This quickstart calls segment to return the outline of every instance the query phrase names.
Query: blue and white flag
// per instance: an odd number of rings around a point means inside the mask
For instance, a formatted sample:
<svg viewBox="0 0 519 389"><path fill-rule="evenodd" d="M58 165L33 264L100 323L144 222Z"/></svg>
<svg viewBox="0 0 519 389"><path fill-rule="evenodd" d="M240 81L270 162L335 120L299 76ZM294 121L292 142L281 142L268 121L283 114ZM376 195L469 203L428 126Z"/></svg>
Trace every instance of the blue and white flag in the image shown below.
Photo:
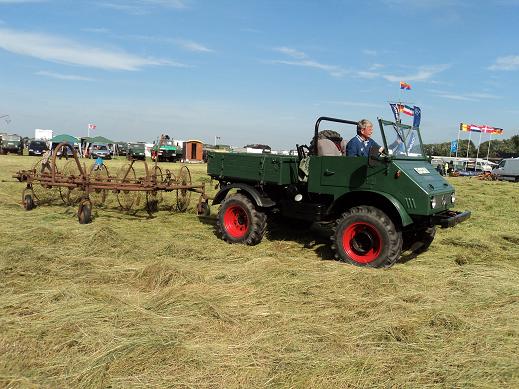
<svg viewBox="0 0 519 389"><path fill-rule="evenodd" d="M395 103L389 103L394 115L395 119L395 121L399 121L400 112L399 109L399 105Z"/></svg>
<svg viewBox="0 0 519 389"><path fill-rule="evenodd" d="M414 127L419 127L421 118L421 110L419 107L415 106L413 108L414 113L413 124Z"/></svg>

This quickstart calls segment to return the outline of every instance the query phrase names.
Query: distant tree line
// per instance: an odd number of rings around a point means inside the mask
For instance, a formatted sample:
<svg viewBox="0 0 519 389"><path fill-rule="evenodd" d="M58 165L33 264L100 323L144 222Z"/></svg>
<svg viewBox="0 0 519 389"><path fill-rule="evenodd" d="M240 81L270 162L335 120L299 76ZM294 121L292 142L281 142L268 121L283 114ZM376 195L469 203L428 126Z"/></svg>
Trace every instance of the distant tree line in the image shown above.
<svg viewBox="0 0 519 389"><path fill-rule="evenodd" d="M491 139L490 146L489 158L496 159L514 157L519 156L519 135L515 135L508 139L501 140ZM455 155L455 153L451 153L451 142L444 142L446 143L432 144L424 144L425 150L427 155L446 156ZM466 157L467 153L467 145L469 145L469 157L475 158L477 153L477 139L475 143L472 139L469 143L467 139L460 139L458 146L458 156L462 157ZM489 140L481 143L479 150L479 158L486 158L489 145Z"/></svg>

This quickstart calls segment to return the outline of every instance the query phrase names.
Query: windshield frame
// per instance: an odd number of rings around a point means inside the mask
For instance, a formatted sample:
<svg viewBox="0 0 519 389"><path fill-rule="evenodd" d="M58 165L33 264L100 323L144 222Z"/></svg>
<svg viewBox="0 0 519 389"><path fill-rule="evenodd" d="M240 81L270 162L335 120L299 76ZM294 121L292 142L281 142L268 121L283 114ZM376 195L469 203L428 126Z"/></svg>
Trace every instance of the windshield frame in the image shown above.
<svg viewBox="0 0 519 389"><path fill-rule="evenodd" d="M379 118L378 119L379 125L382 136L385 151L387 151L387 156L393 159L402 160L427 160L427 156L424 150L421 134L420 128L410 125L389 121ZM389 154L389 148L387 143L385 126L391 126L396 135L399 134L393 129L396 125L399 129L408 130L410 135L411 131L416 131L418 137L421 156L412 156L408 155L408 151L406 151L406 154ZM404 139L404 145L405 141L408 139Z"/></svg>

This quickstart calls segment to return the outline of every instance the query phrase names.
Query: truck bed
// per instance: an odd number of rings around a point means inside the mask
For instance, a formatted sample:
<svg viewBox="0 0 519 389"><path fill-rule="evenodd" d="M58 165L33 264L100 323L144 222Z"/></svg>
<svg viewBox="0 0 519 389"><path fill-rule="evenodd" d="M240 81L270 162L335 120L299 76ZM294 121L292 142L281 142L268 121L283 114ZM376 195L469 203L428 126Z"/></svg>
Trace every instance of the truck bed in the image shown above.
<svg viewBox="0 0 519 389"><path fill-rule="evenodd" d="M232 153L215 152L209 151L208 158L207 173L214 179L231 181L248 182L254 184L266 184L287 185L298 182L298 156L293 156L266 154Z"/></svg>

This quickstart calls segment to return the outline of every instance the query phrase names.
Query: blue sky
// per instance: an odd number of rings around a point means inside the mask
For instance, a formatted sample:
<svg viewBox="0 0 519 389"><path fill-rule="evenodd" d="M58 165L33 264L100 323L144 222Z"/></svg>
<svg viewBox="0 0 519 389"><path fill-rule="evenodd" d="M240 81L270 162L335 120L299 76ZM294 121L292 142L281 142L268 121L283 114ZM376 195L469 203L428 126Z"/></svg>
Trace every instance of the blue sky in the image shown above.
<svg viewBox="0 0 519 389"><path fill-rule="evenodd" d="M164 132L176 139L196 138L212 144L218 135L221 143L242 146L247 143L267 143L276 149L293 148L296 143L309 143L316 117L331 116L354 120L383 118L392 119L388 100L402 99L422 108L422 136L426 142L447 141L456 138L460 121L504 128L504 139L518 133L519 102L519 0L472 1L459 0L277 1L135 0L84 1L78 0L0 0L0 114L9 114L10 123L0 122L0 129L31 136L36 128L54 129L55 133L86 134L88 122L97 124L95 134L118 140L152 140ZM412 91L400 92L399 80L411 83ZM344 138L353 135L353 129L342 131Z"/></svg>

